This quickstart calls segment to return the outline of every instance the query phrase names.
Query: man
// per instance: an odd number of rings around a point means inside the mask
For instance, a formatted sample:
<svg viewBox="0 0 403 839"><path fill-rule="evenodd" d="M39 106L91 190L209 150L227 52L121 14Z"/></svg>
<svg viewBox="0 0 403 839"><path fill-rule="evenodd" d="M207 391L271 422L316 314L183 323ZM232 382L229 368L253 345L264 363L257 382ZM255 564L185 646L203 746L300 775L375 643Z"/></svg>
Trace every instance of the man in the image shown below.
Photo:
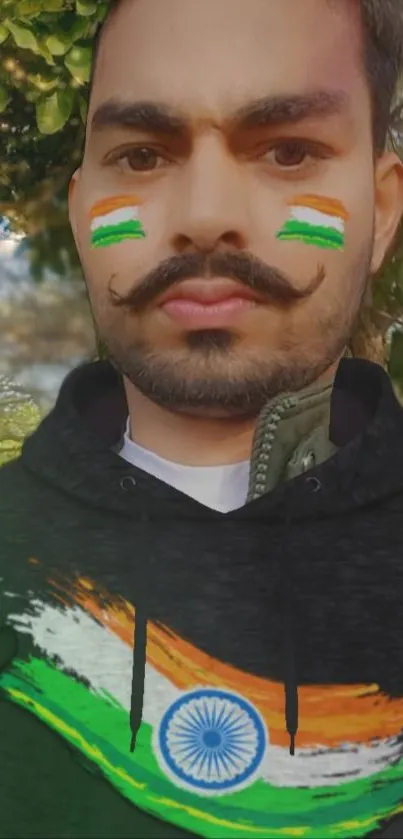
<svg viewBox="0 0 403 839"><path fill-rule="evenodd" d="M1 641L0 766L0 836L84 839L104 837L305 837L401 837L403 830L403 414L384 369L368 361L344 357L353 324L371 278L379 271L394 240L403 209L403 167L396 154L385 150L390 110L402 63L403 21L400 0L248 0L125 0L114 5L97 43L84 156L69 194L70 216L97 327L111 360L80 365L63 383L56 406L24 444L22 456L0 472Z"/></svg>

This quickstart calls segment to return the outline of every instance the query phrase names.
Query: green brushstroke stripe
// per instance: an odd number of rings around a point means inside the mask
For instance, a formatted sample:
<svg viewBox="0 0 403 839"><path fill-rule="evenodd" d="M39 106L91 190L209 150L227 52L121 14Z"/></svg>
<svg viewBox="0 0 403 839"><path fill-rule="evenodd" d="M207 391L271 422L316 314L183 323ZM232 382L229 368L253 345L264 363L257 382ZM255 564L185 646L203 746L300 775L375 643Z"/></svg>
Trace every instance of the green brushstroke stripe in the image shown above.
<svg viewBox="0 0 403 839"><path fill-rule="evenodd" d="M106 225L98 228L92 232L91 242L94 247L100 247L120 242L125 239L140 238L145 238L146 235L140 220L132 220L115 225Z"/></svg>
<svg viewBox="0 0 403 839"><path fill-rule="evenodd" d="M284 241L301 241L308 245L314 245L320 248L331 250L336 250L338 251L343 250L343 246L340 246L339 244L327 242L320 238L316 239L311 236L302 236L299 234L294 234L292 235L278 235L277 238Z"/></svg>
<svg viewBox="0 0 403 839"><path fill-rule="evenodd" d="M315 244L321 247L333 249L343 249L345 242L345 236L338 230L323 226L312 225L294 220L288 220L280 232L276 234L276 238L283 240L294 240L299 239L303 241L307 244Z"/></svg>
<svg viewBox="0 0 403 839"><path fill-rule="evenodd" d="M132 239L136 239L137 240L145 238L145 234L141 233L129 234L111 236L92 243L93 248L98 248L105 247L125 241Z"/></svg>
<svg viewBox="0 0 403 839"><path fill-rule="evenodd" d="M28 709L80 750L84 755L96 764L113 785L134 804L149 812L201 836L213 839L236 839L249 836L261 839L302 836L308 839L353 839L364 836L378 828L382 820L402 810L403 761L369 778L345 783L339 786L308 789L278 788L259 780L244 791L214 798L203 798L176 787L162 774L151 747L152 727L144 723L140 731L134 760L129 751L130 734L128 713L111 697L94 693L44 660L31 659L29 663L20 661L0 678L0 688L13 701ZM58 696L64 707L58 705Z"/></svg>

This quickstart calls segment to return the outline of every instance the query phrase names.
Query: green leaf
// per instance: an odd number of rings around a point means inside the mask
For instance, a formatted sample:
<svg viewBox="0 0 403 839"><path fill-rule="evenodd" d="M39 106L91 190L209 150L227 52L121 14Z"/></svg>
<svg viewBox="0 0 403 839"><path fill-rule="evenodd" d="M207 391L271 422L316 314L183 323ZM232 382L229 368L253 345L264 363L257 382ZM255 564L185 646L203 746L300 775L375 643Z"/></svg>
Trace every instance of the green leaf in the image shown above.
<svg viewBox="0 0 403 839"><path fill-rule="evenodd" d="M46 61L49 66L55 66L56 63L51 53L45 43L39 43L37 50L33 51L38 55L41 55Z"/></svg>
<svg viewBox="0 0 403 839"><path fill-rule="evenodd" d="M40 74L29 74L27 78L30 83L43 93L48 93L54 90L58 87L60 83L60 79L56 77L49 79L46 78Z"/></svg>
<svg viewBox="0 0 403 839"><path fill-rule="evenodd" d="M37 17L40 13L45 11L46 4L46 0L19 0L17 8L13 16L15 18L32 18Z"/></svg>
<svg viewBox="0 0 403 839"><path fill-rule="evenodd" d="M36 110L37 123L39 131L43 134L53 134L61 130L69 119L73 110L74 98L74 92L70 89L66 89L55 93L51 96L38 102Z"/></svg>
<svg viewBox="0 0 403 839"><path fill-rule="evenodd" d="M43 98L43 94L40 90L31 88L31 89L26 92L25 94L25 98L29 103L33 104L37 102L41 99Z"/></svg>
<svg viewBox="0 0 403 839"><path fill-rule="evenodd" d="M66 33L57 33L52 35L51 35L46 39L45 44L50 53L57 56L65 55L71 47L72 43L71 37Z"/></svg>
<svg viewBox="0 0 403 839"><path fill-rule="evenodd" d="M73 43L87 36L91 23L86 19L81 18L77 18L74 22L69 31L68 34L70 38Z"/></svg>
<svg viewBox="0 0 403 839"><path fill-rule="evenodd" d="M106 16L107 13L109 8L109 3L107 2L101 2L97 7L97 11L95 16L95 20L98 22L102 22Z"/></svg>
<svg viewBox="0 0 403 839"><path fill-rule="evenodd" d="M56 12L63 11L65 7L65 0L41 0L41 13L52 13Z"/></svg>
<svg viewBox="0 0 403 839"><path fill-rule="evenodd" d="M76 0L76 9L78 14L85 17L90 17L96 13L98 4L92 0Z"/></svg>
<svg viewBox="0 0 403 839"><path fill-rule="evenodd" d="M10 99L7 88L2 85L0 85L0 113L4 112L10 100Z"/></svg>
<svg viewBox="0 0 403 839"><path fill-rule="evenodd" d="M82 84L88 83L91 74L92 52L92 47L84 47L74 46L65 58L65 64L74 79Z"/></svg>
<svg viewBox="0 0 403 839"><path fill-rule="evenodd" d="M9 36L9 31L4 25L0 24L0 44L4 43Z"/></svg>
<svg viewBox="0 0 403 839"><path fill-rule="evenodd" d="M36 17L40 13L41 9L39 0L19 0L18 5L12 17L21 19L22 17L29 18Z"/></svg>
<svg viewBox="0 0 403 839"><path fill-rule="evenodd" d="M5 24L12 36L17 46L24 49L29 49L32 51L36 52L39 46L36 38L32 31L25 27L7 20Z"/></svg>

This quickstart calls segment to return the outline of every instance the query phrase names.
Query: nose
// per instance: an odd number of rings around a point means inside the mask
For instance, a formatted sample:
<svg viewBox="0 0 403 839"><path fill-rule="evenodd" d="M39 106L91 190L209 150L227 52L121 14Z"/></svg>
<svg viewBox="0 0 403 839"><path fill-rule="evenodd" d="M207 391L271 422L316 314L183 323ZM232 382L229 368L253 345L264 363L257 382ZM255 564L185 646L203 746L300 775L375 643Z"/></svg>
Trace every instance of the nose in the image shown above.
<svg viewBox="0 0 403 839"><path fill-rule="evenodd" d="M247 225L247 203L240 164L233 158L223 144L219 137L203 138L182 171L180 181L177 185L172 221L172 245L177 253L196 250L206 252L229 249L246 249L248 244Z"/></svg>

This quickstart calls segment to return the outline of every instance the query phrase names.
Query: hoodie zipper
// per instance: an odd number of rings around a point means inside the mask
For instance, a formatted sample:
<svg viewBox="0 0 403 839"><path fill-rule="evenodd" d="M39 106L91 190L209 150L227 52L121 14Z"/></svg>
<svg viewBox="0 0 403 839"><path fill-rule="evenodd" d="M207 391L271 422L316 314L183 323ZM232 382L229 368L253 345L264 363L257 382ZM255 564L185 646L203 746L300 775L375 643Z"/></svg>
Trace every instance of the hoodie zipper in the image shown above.
<svg viewBox="0 0 403 839"><path fill-rule="evenodd" d="M265 494L267 482L267 474L269 469L272 450L278 427L286 411L295 407L298 403L298 397L288 396L280 396L267 405L263 411L260 418L253 446L251 461L251 468L249 488L247 501L255 500Z"/></svg>

